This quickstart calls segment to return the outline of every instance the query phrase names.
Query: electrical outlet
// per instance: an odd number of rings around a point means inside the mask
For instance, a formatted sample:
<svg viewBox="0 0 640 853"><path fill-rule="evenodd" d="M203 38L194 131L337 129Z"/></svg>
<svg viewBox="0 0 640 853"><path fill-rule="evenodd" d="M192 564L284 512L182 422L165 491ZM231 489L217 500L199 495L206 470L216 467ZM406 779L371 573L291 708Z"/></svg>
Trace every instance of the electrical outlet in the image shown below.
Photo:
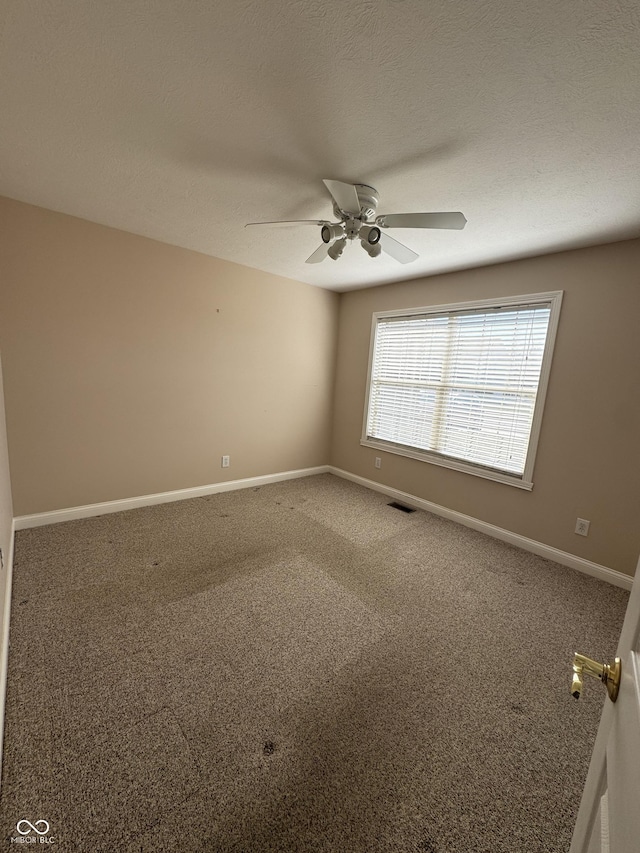
<svg viewBox="0 0 640 853"><path fill-rule="evenodd" d="M380 469L381 467L381 458L379 457L375 457L375 468Z"/></svg>
<svg viewBox="0 0 640 853"><path fill-rule="evenodd" d="M221 467L224 468L228 468L230 465L230 456L228 455L223 455L221 459Z"/></svg>
<svg viewBox="0 0 640 853"><path fill-rule="evenodd" d="M587 536L589 531L590 521L585 519L577 518L576 522L575 531L576 534L584 536Z"/></svg>

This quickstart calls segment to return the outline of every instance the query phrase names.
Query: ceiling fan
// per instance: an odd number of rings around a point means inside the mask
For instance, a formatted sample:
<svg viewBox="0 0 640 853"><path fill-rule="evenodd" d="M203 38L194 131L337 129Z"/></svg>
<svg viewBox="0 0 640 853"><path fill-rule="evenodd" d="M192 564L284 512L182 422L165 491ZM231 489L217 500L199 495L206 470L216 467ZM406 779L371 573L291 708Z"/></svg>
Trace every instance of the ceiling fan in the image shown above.
<svg viewBox="0 0 640 853"><path fill-rule="evenodd" d="M333 222L322 220L299 220L249 223L245 226L285 226L308 224L320 226L322 243L307 259L305 263L319 263L327 257L337 260L342 253L348 240L359 239L362 246L372 258L378 256L384 251L400 263L408 263L418 258L418 254L381 230L389 228L412 228L463 229L467 221L461 212L406 213L375 216L379 199L378 192L372 187L362 184L350 184L334 180L322 180L333 198L333 213L339 221Z"/></svg>

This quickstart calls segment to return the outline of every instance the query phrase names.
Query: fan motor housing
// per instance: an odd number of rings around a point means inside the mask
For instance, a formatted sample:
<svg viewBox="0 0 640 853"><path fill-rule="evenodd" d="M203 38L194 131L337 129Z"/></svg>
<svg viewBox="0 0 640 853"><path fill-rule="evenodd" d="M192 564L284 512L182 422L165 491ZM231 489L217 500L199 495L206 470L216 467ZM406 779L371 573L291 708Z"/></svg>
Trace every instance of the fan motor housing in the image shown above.
<svg viewBox="0 0 640 853"><path fill-rule="evenodd" d="M358 217L361 221L365 222L373 217L377 209L379 198L377 190L369 185L358 184L354 184L360 206L360 210ZM352 218L352 216L346 214L338 208L334 201L333 209L335 216L340 219Z"/></svg>
<svg viewBox="0 0 640 853"><path fill-rule="evenodd" d="M379 198L378 193L376 189L368 185L356 184L355 186L361 208L361 217L365 220L373 217L377 209Z"/></svg>

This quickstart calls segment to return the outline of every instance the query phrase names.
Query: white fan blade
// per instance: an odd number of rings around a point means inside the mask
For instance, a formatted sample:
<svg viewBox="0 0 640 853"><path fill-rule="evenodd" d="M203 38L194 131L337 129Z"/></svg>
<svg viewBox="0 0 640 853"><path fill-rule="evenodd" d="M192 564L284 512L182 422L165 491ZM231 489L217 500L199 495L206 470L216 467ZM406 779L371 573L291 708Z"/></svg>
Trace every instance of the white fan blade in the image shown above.
<svg viewBox="0 0 640 853"><path fill-rule="evenodd" d="M376 225L385 228L426 228L462 230L468 222L462 212L435 212L433 213L410 213L382 215L375 218Z"/></svg>
<svg viewBox="0 0 640 853"><path fill-rule="evenodd" d="M328 244L323 243L307 258L306 263L310 264L319 263L327 257L327 253L329 248Z"/></svg>
<svg viewBox="0 0 640 853"><path fill-rule="evenodd" d="M420 256L403 244L381 231L379 243L384 251L402 264L412 262Z"/></svg>
<svg viewBox="0 0 640 853"><path fill-rule="evenodd" d="M360 214L360 204L355 186L340 181L330 180L323 180L323 182L331 194L336 203L337 207L342 211L356 216Z"/></svg>
<svg viewBox="0 0 640 853"><path fill-rule="evenodd" d="M257 226L269 226L282 227L306 224L311 224L321 226L329 223L323 220L294 220L292 221L275 221L255 222L247 223L244 227Z"/></svg>

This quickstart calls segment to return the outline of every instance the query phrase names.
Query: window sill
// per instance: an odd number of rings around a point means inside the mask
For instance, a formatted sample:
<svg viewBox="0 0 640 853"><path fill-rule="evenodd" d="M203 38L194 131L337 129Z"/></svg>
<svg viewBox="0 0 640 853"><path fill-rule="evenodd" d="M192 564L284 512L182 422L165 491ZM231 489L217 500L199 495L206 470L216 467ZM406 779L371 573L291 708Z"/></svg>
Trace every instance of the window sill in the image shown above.
<svg viewBox="0 0 640 853"><path fill-rule="evenodd" d="M422 451L416 450L400 445L396 445L392 443L373 439L360 439L360 445L406 457L462 472L529 491L533 490L533 482L522 477L488 469L468 463Z"/></svg>

